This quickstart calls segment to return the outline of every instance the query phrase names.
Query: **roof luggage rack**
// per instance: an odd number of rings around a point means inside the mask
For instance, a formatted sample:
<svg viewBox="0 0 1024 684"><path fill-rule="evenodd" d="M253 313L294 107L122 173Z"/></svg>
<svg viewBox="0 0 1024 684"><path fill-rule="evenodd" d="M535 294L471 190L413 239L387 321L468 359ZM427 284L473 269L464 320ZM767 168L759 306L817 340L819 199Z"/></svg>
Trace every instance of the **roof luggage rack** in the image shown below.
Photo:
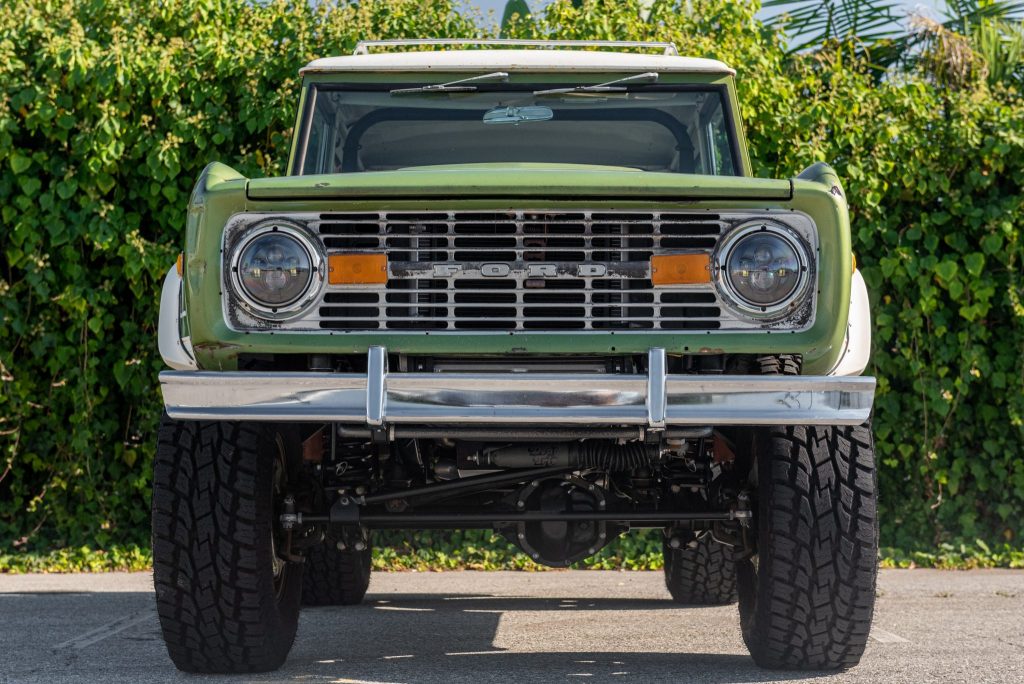
<svg viewBox="0 0 1024 684"><path fill-rule="evenodd" d="M431 38L427 39L392 39L359 41L354 50L353 55L368 55L372 48L412 47L417 46L482 46L554 48L571 48L578 49L595 47L606 48L636 48L661 51L665 56L679 56L678 50L673 42L620 41L610 40L544 40L498 39L462 39Z"/></svg>

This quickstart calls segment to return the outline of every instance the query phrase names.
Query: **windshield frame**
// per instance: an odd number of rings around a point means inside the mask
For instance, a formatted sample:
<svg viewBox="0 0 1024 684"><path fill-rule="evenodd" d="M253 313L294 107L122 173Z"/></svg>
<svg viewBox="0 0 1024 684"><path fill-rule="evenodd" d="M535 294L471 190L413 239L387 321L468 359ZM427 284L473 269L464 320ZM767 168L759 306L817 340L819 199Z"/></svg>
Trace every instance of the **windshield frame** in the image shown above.
<svg viewBox="0 0 1024 684"><path fill-rule="evenodd" d="M460 75L433 73L424 74L425 78L420 81L404 78L400 82L370 81L327 81L307 79L302 93L288 166L288 175L296 176L311 175L303 173L318 92L390 92L396 88L446 82ZM742 133L740 129L734 94L730 78L705 82L667 82L663 79L659 82L628 85L626 92L716 92L719 96L722 110L724 131L727 136L735 173L725 177L750 177L749 160L745 153ZM528 95L539 88L570 88L589 84L591 74L576 74L581 80L571 81L528 78L534 74L518 74L519 78L509 82L481 83L475 92L521 92ZM570 80L575 74L565 73L557 75ZM591 85L607 80L598 78ZM338 175L355 172L337 171Z"/></svg>

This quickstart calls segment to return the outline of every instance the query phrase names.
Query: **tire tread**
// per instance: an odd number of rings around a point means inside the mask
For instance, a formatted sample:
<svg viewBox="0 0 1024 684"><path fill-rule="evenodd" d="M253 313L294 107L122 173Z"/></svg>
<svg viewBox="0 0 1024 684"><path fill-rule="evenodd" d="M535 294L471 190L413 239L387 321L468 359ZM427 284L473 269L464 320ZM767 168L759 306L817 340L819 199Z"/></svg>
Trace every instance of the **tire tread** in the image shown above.
<svg viewBox="0 0 1024 684"><path fill-rule="evenodd" d="M757 664L773 668L826 669L850 668L858 663L865 649L874 607L878 541L875 499L875 479L870 432L868 426L799 426L769 430L767 447L758 457L770 459L759 471L770 480L762 483L760 550L753 613L744 620L744 638Z"/></svg>
<svg viewBox="0 0 1024 684"><path fill-rule="evenodd" d="M664 546L664 568L666 585L675 603L691 605L724 605L734 603L737 599L735 564L731 548L717 542L708 534L702 534L696 540L696 547L675 549Z"/></svg>
<svg viewBox="0 0 1024 684"><path fill-rule="evenodd" d="M271 529L273 512L269 492L273 463L265 457L267 431L244 423L175 421L163 416L155 459L152 504L154 575L157 610L171 661L182 671L207 673L258 672L275 669L282 664L294 640L298 608L297 596L292 610L289 594L297 594L297 583L286 578L280 606L275 599L273 576L269 566L272 551L267 530ZM289 564L285 572L301 572L301 565Z"/></svg>
<svg viewBox="0 0 1024 684"><path fill-rule="evenodd" d="M342 551L338 550L333 539L328 538L325 543L312 548L307 552L303 578L302 600L304 605L315 606L355 605L361 603L367 591L371 575L371 561L372 553L369 547L363 551L346 550Z"/></svg>
<svg viewBox="0 0 1024 684"><path fill-rule="evenodd" d="M865 649L873 615L877 572L878 532L876 497L877 482L870 422L857 426L783 426L752 431L753 449L757 453L759 549L757 569L749 559L736 567L743 638L756 662L763 667L795 669L846 669L859 663ZM758 358L761 374L799 375L801 357L783 355Z"/></svg>

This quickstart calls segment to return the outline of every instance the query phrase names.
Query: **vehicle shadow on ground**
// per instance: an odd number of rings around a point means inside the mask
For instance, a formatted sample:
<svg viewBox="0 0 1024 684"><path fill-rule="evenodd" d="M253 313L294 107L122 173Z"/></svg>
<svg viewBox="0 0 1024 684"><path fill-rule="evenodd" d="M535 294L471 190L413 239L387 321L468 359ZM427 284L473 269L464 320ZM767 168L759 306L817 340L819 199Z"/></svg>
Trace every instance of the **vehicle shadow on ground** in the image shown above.
<svg viewBox="0 0 1024 684"><path fill-rule="evenodd" d="M487 681L544 682L577 678L649 682L762 682L817 678L831 673L782 672L762 670L744 653L687 653L687 639L667 637L677 648L641 652L628 648L646 637L616 632L616 611L666 611L666 623L678 627L680 611L716 610L738 621L734 607L681 606L664 599L594 598L550 598L473 595L369 594L363 606L304 608L296 645L284 668L267 679L296 681L395 682L475 682ZM651 631L663 645L666 635L657 633L659 620L655 615ZM501 646L510 639L515 641L515 651ZM596 643L609 648L598 651L586 647ZM575 611L598 612L581 618ZM499 638L499 622L507 622ZM670 621L668 611L676 612Z"/></svg>
<svg viewBox="0 0 1024 684"><path fill-rule="evenodd" d="M687 607L657 598L495 596L455 592L446 594L371 593L361 606L303 609L295 645L285 665L277 672L217 678L221 681L386 683L539 682L587 680L650 682L768 682L819 677L828 673L773 672L756 668L739 641L736 607ZM46 682L67 679L86 681L160 681L193 682L206 680L176 671L166 654L151 592L25 592L4 593L2 607L6 622L0 626L0 641L14 657L0 666L0 681ZM40 642L48 643L46 659L38 659Z"/></svg>

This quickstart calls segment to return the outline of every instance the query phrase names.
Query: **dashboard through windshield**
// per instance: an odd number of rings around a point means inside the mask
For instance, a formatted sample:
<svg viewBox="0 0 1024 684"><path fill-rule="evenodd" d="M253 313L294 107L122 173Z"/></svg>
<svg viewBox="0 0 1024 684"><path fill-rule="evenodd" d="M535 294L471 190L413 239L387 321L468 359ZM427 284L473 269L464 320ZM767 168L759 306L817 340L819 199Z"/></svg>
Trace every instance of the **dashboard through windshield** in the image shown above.
<svg viewBox="0 0 1024 684"><path fill-rule="evenodd" d="M624 167L647 171L713 175L739 175L735 141L722 90L712 87L641 85L618 88L616 92L572 91L572 83L563 89L485 84L430 91L424 88L355 90L350 86L313 85L309 91L295 170L302 175L396 170L404 168L459 164L552 163Z"/></svg>

